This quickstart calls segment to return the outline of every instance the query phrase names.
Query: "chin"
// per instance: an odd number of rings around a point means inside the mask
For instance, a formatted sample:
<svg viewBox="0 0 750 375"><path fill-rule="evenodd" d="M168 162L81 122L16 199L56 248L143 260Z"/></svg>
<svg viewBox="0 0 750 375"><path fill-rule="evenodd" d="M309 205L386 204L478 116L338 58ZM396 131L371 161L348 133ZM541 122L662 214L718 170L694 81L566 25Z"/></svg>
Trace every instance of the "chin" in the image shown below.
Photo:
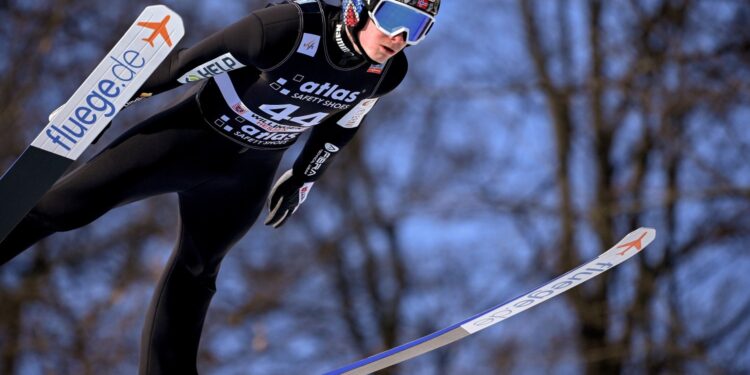
<svg viewBox="0 0 750 375"><path fill-rule="evenodd" d="M369 57L374 61L381 64L387 62L392 56L380 54L370 54Z"/></svg>

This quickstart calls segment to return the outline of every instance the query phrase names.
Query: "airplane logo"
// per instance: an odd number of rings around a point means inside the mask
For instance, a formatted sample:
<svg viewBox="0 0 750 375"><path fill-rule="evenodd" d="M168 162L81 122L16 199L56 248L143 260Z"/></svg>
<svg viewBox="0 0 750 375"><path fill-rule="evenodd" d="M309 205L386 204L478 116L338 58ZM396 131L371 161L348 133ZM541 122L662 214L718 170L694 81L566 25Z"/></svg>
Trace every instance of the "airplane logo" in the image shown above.
<svg viewBox="0 0 750 375"><path fill-rule="evenodd" d="M624 256L630 249L635 248L639 251L642 250L642 242L643 238L647 235L647 232L645 232L637 239L619 246L617 246L618 250L620 248L624 248L626 249L621 252L617 253L619 255Z"/></svg>
<svg viewBox="0 0 750 375"><path fill-rule="evenodd" d="M168 15L160 22L139 22L138 25L147 28L154 30L152 34L147 38L142 40L149 43L154 48L154 41L157 36L161 36L165 41L169 47L172 47L172 42L170 38L166 27L171 17L172 16Z"/></svg>

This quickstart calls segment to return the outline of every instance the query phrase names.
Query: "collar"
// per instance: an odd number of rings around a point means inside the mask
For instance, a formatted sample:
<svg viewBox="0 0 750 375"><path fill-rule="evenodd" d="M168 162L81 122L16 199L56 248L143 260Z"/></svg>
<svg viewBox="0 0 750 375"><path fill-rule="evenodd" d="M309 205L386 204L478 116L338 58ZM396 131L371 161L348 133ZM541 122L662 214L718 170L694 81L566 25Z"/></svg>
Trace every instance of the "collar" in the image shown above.
<svg viewBox="0 0 750 375"><path fill-rule="evenodd" d="M339 48L344 54L345 56L349 57L353 57L357 54L352 50L353 46L347 44L349 38L344 38L342 34L343 34L343 26L341 23L337 23L335 27L334 39Z"/></svg>

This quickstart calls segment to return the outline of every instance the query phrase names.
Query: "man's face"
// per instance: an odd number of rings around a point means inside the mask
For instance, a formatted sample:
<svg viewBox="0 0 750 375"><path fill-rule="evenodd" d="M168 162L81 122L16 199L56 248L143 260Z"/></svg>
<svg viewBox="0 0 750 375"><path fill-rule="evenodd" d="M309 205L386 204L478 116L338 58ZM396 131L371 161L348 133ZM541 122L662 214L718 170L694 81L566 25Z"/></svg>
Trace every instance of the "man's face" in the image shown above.
<svg viewBox="0 0 750 375"><path fill-rule="evenodd" d="M379 63L384 63L389 59L406 47L405 34L403 33L390 37L379 30L372 20L368 20L367 24L360 32L359 36L360 42L366 53L371 59Z"/></svg>

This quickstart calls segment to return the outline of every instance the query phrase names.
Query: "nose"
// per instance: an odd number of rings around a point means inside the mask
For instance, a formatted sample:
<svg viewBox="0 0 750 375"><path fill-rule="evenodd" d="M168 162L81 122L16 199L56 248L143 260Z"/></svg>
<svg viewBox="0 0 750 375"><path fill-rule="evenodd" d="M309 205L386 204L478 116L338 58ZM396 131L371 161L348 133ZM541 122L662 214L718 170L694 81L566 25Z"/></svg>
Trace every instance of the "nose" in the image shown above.
<svg viewBox="0 0 750 375"><path fill-rule="evenodd" d="M406 32L403 32L391 37L391 41L394 43L400 44L404 44L406 39Z"/></svg>

